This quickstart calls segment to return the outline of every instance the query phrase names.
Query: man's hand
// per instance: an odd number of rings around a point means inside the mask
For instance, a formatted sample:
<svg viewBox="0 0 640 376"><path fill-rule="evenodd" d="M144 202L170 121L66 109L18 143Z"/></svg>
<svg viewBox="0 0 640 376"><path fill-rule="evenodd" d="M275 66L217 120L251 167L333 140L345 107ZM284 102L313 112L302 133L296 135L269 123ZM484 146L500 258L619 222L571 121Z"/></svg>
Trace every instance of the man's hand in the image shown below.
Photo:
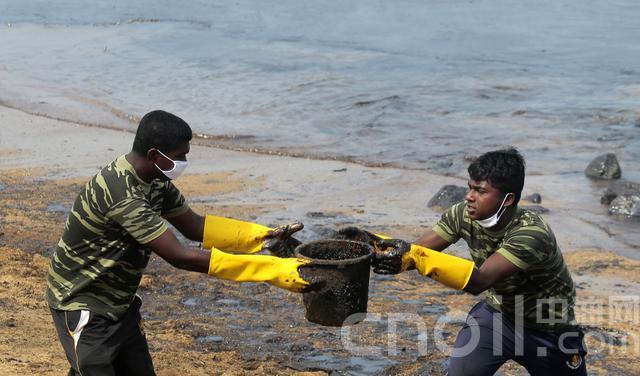
<svg viewBox="0 0 640 376"><path fill-rule="evenodd" d="M349 226L339 230L336 238L363 242L369 244L374 247L375 252L372 261L372 266L375 273L382 274L397 274L409 267L408 265L403 265L403 255L410 251L411 244L405 241L398 239L384 239L370 232L366 231L354 226Z"/></svg>
<svg viewBox="0 0 640 376"><path fill-rule="evenodd" d="M372 261L373 271L378 274L397 274L407 269L410 266L403 262L403 256L410 251L411 244L403 240L397 239L380 239L377 243L376 250Z"/></svg>
<svg viewBox="0 0 640 376"><path fill-rule="evenodd" d="M293 257L295 248L302 243L291 236L305 227L302 223L297 222L290 224L280 226L275 229L268 232L264 237L265 241L261 250L268 250L273 255L279 257Z"/></svg>

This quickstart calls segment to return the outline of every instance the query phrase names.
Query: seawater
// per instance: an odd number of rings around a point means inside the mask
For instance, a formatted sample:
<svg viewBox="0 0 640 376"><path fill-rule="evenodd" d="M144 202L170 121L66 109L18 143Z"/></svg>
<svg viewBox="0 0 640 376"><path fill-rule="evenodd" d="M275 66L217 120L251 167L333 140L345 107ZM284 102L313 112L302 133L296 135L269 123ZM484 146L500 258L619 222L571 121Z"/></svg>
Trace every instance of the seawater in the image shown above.
<svg viewBox="0 0 640 376"><path fill-rule="evenodd" d="M639 258L640 237L637 226L613 222L599 205L598 186L591 187L582 172L590 160L601 153L616 152L625 178L640 182L640 3L636 0L586 1L431 0L273 1L156 1L0 0L0 104L29 112L85 124L134 130L141 115L151 110L164 109L183 117L206 142L224 147L389 165L463 177L470 158L488 150L513 144L526 156L530 176L544 176L557 201L564 203L551 211L554 228L570 248L573 241ZM303 351L297 361L319 362L358 369L367 374L385 368L385 361L344 357L338 345L333 353L314 359L315 350ZM202 308L228 317L228 308L244 302L225 298L225 304L195 304L194 297L182 301L192 312ZM272 343L250 337L237 339L243 346L281 350ZM289 305L288 314L295 320L302 316L301 307ZM205 336L201 342L220 344L222 336ZM396 308L415 312L414 300ZM0 121L0 127L20 126ZM283 334L295 339L295 330ZM261 317L241 324L262 322ZM258 295L251 289L244 298Z"/></svg>
<svg viewBox="0 0 640 376"><path fill-rule="evenodd" d="M32 1L0 0L0 102L32 112L83 123L134 129L140 116L156 107L174 112L189 122L197 133L210 136L209 141L220 146L385 164L463 176L469 158L493 148L511 145L521 148L536 173L578 173L596 155L614 150L623 165L626 177L640 177L640 64L640 3L631 0L602 2L435 1L326 1L322 2L198 1Z"/></svg>

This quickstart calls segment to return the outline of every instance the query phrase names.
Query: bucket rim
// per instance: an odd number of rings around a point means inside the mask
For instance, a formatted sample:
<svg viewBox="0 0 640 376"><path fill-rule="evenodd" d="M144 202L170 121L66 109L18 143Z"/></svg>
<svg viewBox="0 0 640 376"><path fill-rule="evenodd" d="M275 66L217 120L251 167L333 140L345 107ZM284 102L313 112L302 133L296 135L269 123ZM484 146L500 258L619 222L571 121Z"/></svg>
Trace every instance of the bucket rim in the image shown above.
<svg viewBox="0 0 640 376"><path fill-rule="evenodd" d="M301 244L296 247L294 251L295 256L299 258L311 261L311 265L346 265L355 264L364 261L364 260L372 258L374 250L370 244L363 242L353 240L345 239L323 239L321 240L316 240ZM365 248L369 250L368 254L356 257L343 260L328 260L312 258L301 254L300 249L306 246L312 245L320 243L325 243L327 242L339 242L354 243L359 244L366 247Z"/></svg>

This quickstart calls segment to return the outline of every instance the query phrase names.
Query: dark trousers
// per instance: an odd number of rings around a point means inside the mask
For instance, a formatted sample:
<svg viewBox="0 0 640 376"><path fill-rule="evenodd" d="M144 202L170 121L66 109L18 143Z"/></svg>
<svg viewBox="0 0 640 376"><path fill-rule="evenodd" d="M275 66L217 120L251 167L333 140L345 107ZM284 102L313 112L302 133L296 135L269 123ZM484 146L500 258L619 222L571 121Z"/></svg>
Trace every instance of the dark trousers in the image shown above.
<svg viewBox="0 0 640 376"><path fill-rule="evenodd" d="M562 333L535 330L521 327L517 329L513 322L491 307L483 301L474 306L469 313L465 326L461 329L457 336L449 366L448 375L452 376L475 375L473 376L492 375L508 360L512 360L525 367L532 376L541 375L587 375L585 360L584 333L579 329Z"/></svg>
<svg viewBox="0 0 640 376"><path fill-rule="evenodd" d="M141 300L136 297L123 317L116 322L88 311L63 311L51 309L54 324L70 365L68 376L82 375L90 376L138 375L142 376L155 374L145 335L141 328L141 318L139 310L141 305Z"/></svg>

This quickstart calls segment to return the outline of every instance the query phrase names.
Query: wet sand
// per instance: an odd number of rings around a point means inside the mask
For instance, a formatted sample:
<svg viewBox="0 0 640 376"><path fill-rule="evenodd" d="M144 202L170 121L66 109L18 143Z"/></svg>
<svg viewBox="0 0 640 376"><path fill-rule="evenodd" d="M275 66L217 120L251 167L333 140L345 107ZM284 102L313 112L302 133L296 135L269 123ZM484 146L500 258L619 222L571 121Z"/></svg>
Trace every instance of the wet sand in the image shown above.
<svg viewBox="0 0 640 376"><path fill-rule="evenodd" d="M261 284L236 284L178 270L153 256L140 289L146 331L157 372L161 375L184 375L359 374L444 374L449 347L467 311L479 298L453 291L410 272L397 277L371 276L369 308L371 318L347 331L319 326L306 322L300 296ZM134 135L130 133L76 125L47 119L0 107L0 304L5 313L0 319L0 374L62 374L68 368L44 299L44 285L50 255L61 233L68 210L80 188L100 167L129 150ZM439 214L425 208L427 200L444 184L465 184L462 180L415 171L368 167L346 163L260 155L194 146L190 154L191 164L184 177L176 182L196 210L274 225L300 219L307 225L299 237L304 240L321 238L325 228L337 228L345 224L357 224L411 240L437 219ZM589 373L633 375L640 373L640 308L636 302L630 309L615 309L615 296L638 296L640 289L640 261L622 257L615 248L587 248L587 239L602 236L586 223L575 222L569 231L558 234L578 288L578 319L589 329ZM395 346L390 346L387 330L392 320L399 321ZM510 362L499 371L506 375L522 375L525 371ZM559 213L555 223L573 223ZM452 251L466 256L463 246L457 246ZM534 176L531 184L545 196L546 192L540 189ZM615 234L603 244L616 244ZM562 206L551 201L547 205L553 209Z"/></svg>

